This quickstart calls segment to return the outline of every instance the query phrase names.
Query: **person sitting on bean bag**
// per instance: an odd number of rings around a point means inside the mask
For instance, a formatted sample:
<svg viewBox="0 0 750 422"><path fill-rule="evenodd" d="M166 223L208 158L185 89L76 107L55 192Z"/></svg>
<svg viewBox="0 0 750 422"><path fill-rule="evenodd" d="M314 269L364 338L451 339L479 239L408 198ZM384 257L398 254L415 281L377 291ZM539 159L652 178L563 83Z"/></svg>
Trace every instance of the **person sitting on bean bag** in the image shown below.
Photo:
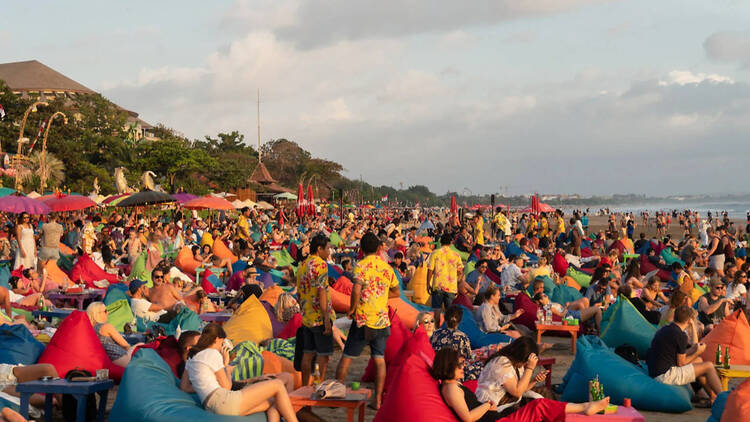
<svg viewBox="0 0 750 422"><path fill-rule="evenodd" d="M106 305L102 302L92 302L86 309L87 315L107 355L114 364L124 367L128 364L137 345L131 346L122 336L112 324L107 323L107 310Z"/></svg>

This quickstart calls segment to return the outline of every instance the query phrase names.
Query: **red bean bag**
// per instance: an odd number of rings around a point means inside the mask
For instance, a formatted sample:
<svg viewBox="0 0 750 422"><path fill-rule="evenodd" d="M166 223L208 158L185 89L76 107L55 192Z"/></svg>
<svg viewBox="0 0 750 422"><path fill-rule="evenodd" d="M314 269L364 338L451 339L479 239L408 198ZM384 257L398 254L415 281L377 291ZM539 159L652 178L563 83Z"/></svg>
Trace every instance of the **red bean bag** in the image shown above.
<svg viewBox="0 0 750 422"><path fill-rule="evenodd" d="M337 280L332 287L336 290L347 295L351 295L353 287L352 282L348 278L344 276L340 276Z"/></svg>
<svg viewBox="0 0 750 422"><path fill-rule="evenodd" d="M389 308L389 318L391 321L391 332L386 342L385 357L386 366L387 370L389 365L399 352L407 340L411 335L411 331L405 326L398 316L393 308ZM374 382L376 373L375 363L371 357L360 381L367 382Z"/></svg>
<svg viewBox="0 0 750 422"><path fill-rule="evenodd" d="M97 265L87 254L79 256L71 271L70 279L76 283L80 283L82 281L90 288L99 288L93 284L94 281L105 280L112 284L120 282L116 274L109 274Z"/></svg>
<svg viewBox="0 0 750 422"><path fill-rule="evenodd" d="M424 357L428 362L432 362L435 356L435 352L423 327L419 326L414 332L406 341L396 356L391 362L387 370L385 386L387 388L396 377L398 373L409 356L415 355Z"/></svg>
<svg viewBox="0 0 750 422"><path fill-rule="evenodd" d="M235 254L232 253L222 240L216 239L213 244L212 253L222 259L228 258L231 263L237 262L238 258Z"/></svg>
<svg viewBox="0 0 750 422"><path fill-rule="evenodd" d="M607 251L608 252L612 251L613 249L617 250L619 259L622 259L622 254L627 253L627 249L625 245L623 244L621 240L617 240L611 244Z"/></svg>
<svg viewBox="0 0 750 422"><path fill-rule="evenodd" d="M649 261L645 254L640 256L640 272L644 275L655 270L658 270L657 275L661 281L665 283L670 280L672 276L671 272L661 269L657 267Z"/></svg>
<svg viewBox="0 0 750 422"><path fill-rule="evenodd" d="M465 307L469 309L473 309L473 304L472 302L466 295L462 294L458 294L454 300L453 300L452 304L456 305L460 305Z"/></svg>
<svg viewBox="0 0 750 422"><path fill-rule="evenodd" d="M150 343L140 345L134 350L133 355L142 348L153 349L167 363L174 374L179 378L177 368L182 363L182 359L179 348L178 342L173 335L165 338L160 338Z"/></svg>
<svg viewBox="0 0 750 422"><path fill-rule="evenodd" d="M277 337L284 339L288 339L296 336L297 331L302 324L302 318L301 313L297 313L290 319L279 333Z"/></svg>
<svg viewBox="0 0 750 422"><path fill-rule="evenodd" d="M569 264L561 254L555 253L552 263L553 271L561 277L565 277Z"/></svg>
<svg viewBox="0 0 750 422"><path fill-rule="evenodd" d="M107 355L96 334L85 312L81 311L74 311L64 319L48 344L37 363L49 363L55 367L60 377L64 377L71 369L80 368L87 370L93 374L100 369L109 369L110 378L119 382L125 368L113 364Z"/></svg>
<svg viewBox="0 0 750 422"><path fill-rule="evenodd" d="M729 394L725 404L724 411L721 418L721 422L746 421L750 412L750 379L743 382Z"/></svg>
<svg viewBox="0 0 750 422"><path fill-rule="evenodd" d="M201 264L201 262L195 259L193 255L192 251L190 247L185 246L179 251L177 256L175 260L175 265L183 272L195 276L196 270Z"/></svg>
<svg viewBox="0 0 750 422"><path fill-rule="evenodd" d="M535 325L538 308L529 296L524 293L519 293L516 297L514 303L514 310L523 309L524 313L514 320L514 322L525 326L532 330L536 329Z"/></svg>
<svg viewBox="0 0 750 422"><path fill-rule="evenodd" d="M415 421L446 422L456 422L456 417L443 401L439 389L438 382L429 375L429 365L421 355L411 355L407 359L391 385L391 389L385 397L381 406L372 422Z"/></svg>
<svg viewBox="0 0 750 422"><path fill-rule="evenodd" d="M217 291L213 284L208 280L208 277L213 275L213 273L208 269L206 269L206 270L202 272L201 279L201 286L205 293L207 294L216 293Z"/></svg>

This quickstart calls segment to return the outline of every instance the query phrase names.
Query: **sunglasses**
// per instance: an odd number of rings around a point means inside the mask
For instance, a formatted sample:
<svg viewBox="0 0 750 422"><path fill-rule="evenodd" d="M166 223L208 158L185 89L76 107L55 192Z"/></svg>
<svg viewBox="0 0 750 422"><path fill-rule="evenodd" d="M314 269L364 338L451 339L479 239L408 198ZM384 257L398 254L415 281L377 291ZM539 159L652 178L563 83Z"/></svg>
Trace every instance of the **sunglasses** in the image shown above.
<svg viewBox="0 0 750 422"><path fill-rule="evenodd" d="M422 321L423 324L434 324L434 319L427 319Z"/></svg>
<svg viewBox="0 0 750 422"><path fill-rule="evenodd" d="M162 275L153 275L152 278L157 279L162 279L165 277Z"/></svg>

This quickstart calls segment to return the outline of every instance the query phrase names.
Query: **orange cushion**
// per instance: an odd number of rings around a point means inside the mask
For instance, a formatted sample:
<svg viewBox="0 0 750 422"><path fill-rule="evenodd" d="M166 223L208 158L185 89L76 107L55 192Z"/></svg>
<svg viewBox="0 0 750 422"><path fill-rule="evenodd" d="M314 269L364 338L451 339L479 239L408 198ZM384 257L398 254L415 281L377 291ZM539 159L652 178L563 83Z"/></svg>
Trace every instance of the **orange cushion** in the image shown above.
<svg viewBox="0 0 750 422"><path fill-rule="evenodd" d="M331 298L332 306L336 312L345 313L350 309L350 295L345 294L338 291L330 287L329 292Z"/></svg>
<svg viewBox="0 0 750 422"><path fill-rule="evenodd" d="M238 257L230 251L223 241L219 239L214 241L212 250L213 254L217 256L222 259L229 258L231 263L237 262Z"/></svg>
<svg viewBox="0 0 750 422"><path fill-rule="evenodd" d="M44 266L44 267L49 278L47 283L45 286L45 292L54 288L58 287L63 288L72 285L73 283L70 279L57 265L56 261L52 260L48 260Z"/></svg>
<svg viewBox="0 0 750 422"><path fill-rule="evenodd" d="M390 298L388 301L388 306L394 309L399 318L407 328L411 329L416 326L416 322L419 312L412 306L400 298Z"/></svg>
<svg viewBox="0 0 750 422"><path fill-rule="evenodd" d="M75 251L66 245L62 243L59 243L59 250L61 254L68 255L74 255L75 253Z"/></svg>
<svg viewBox="0 0 750 422"><path fill-rule="evenodd" d="M750 414L750 379L748 379L743 382L729 394L724 409L721 420L721 422L729 422L746 420Z"/></svg>
<svg viewBox="0 0 750 422"><path fill-rule="evenodd" d="M295 389L302 387L301 376L301 372L295 370L292 362L289 360L267 351L262 351L262 355L264 363L263 368L263 374L276 374L284 372L291 374L293 379Z"/></svg>
<svg viewBox="0 0 750 422"><path fill-rule="evenodd" d="M750 365L750 326L743 312L738 310L727 317L717 326L712 329L702 340L706 345L706 349L702 356L703 360L711 362L715 359L715 355L718 345L722 345L722 352L727 345L730 349L731 363L738 365Z"/></svg>
<svg viewBox="0 0 750 422"><path fill-rule="evenodd" d="M338 291L347 295L351 295L353 286L352 282L346 277L342 275L337 279L336 283L333 284L332 288Z"/></svg>
<svg viewBox="0 0 750 422"><path fill-rule="evenodd" d="M196 270L201 264L201 262L197 261L193 256L191 249L186 246L179 251L175 261L175 265L183 272L195 276Z"/></svg>
<svg viewBox="0 0 750 422"><path fill-rule="evenodd" d="M565 276L564 278L564 282L565 280L567 286L574 288L580 291L581 287L573 278L569 276Z"/></svg>
<svg viewBox="0 0 750 422"><path fill-rule="evenodd" d="M282 288L277 285L273 285L273 286L265 290L260 297L259 300L267 302L273 306L275 306L277 302L280 295L284 292Z"/></svg>

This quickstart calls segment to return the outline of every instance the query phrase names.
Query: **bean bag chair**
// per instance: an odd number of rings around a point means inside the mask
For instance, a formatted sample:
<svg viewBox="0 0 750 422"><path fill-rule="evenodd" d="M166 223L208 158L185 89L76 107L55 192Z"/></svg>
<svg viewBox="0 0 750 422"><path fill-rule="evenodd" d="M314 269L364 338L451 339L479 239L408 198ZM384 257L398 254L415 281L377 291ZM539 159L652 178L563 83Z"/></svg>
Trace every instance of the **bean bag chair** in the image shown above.
<svg viewBox="0 0 750 422"><path fill-rule="evenodd" d="M459 250L454 246L456 245L450 245L450 247L449 248L454 252L458 254L464 263L467 262L470 254L467 252L463 252Z"/></svg>
<svg viewBox="0 0 750 422"><path fill-rule="evenodd" d="M276 305L279 297L284 292L282 288L277 285L274 285L264 290L259 299L260 300L269 303L272 307Z"/></svg>
<svg viewBox="0 0 750 422"><path fill-rule="evenodd" d="M247 268L249 264L245 261L238 259L232 263L232 272L235 273L243 270Z"/></svg>
<svg viewBox="0 0 750 422"><path fill-rule="evenodd" d="M556 253L553 257L552 263L553 271L561 277L565 277L569 264L561 254Z"/></svg>
<svg viewBox="0 0 750 422"><path fill-rule="evenodd" d="M7 288L10 288L9 281L11 277L11 273L8 265L0 265L0 286Z"/></svg>
<svg viewBox="0 0 750 422"><path fill-rule="evenodd" d="M581 288L581 286L572 278L568 276L564 276L566 277L563 277L563 280L568 287L571 287L580 292Z"/></svg>
<svg viewBox="0 0 750 422"><path fill-rule="evenodd" d="M229 249L223 241L218 238L213 244L212 249L212 253L222 259L229 259L229 262L234 263L238 261L238 257L233 253Z"/></svg>
<svg viewBox="0 0 750 422"><path fill-rule="evenodd" d="M167 324L146 320L140 317L136 317L136 326L138 332L145 332L156 326L162 327L167 335L175 335L178 327L179 327L181 331L191 330L196 331L201 331L202 321L196 312L187 307L183 307L173 319Z"/></svg>
<svg viewBox="0 0 750 422"><path fill-rule="evenodd" d="M673 263L677 262L684 267L685 264L684 261L679 258L679 256L672 252L670 248L664 248L660 253L660 255L664 260L666 264L667 265L671 267Z"/></svg>
<svg viewBox="0 0 750 422"><path fill-rule="evenodd" d="M335 289L329 287L328 292L331 297L331 302L333 307L336 312L342 313L346 313L350 308L350 296Z"/></svg>
<svg viewBox="0 0 750 422"><path fill-rule="evenodd" d="M261 348L255 343L251 341L243 341L233 348L232 353L235 354L235 359L229 364L235 366L232 373L232 381L240 381L262 375L264 366L264 361Z"/></svg>
<svg viewBox="0 0 750 422"><path fill-rule="evenodd" d="M337 265L332 264L328 264L328 277L333 279L336 280L340 277L341 277L343 273L343 269Z"/></svg>
<svg viewBox="0 0 750 422"><path fill-rule="evenodd" d="M533 294L533 288L534 282L538 279L544 281L544 292L548 297L552 295L555 285L554 281L549 276L544 275L538 276L530 283L528 289L529 294Z"/></svg>
<svg viewBox="0 0 750 422"><path fill-rule="evenodd" d="M115 283L119 282L117 274L110 274L106 272L95 263L87 254L84 254L79 256L71 271L70 279L78 283L78 282L82 281L90 288L97 288L94 284L95 281L105 280L111 283Z"/></svg>
<svg viewBox="0 0 750 422"><path fill-rule="evenodd" d="M606 395L610 396L612 404L622 405L624 398L631 398L633 407L642 410L675 413L679 413L691 410L691 389L687 386L673 386L661 383L648 376L647 369L635 366L618 355L598 338L591 336L582 336L577 343L577 353L573 363L564 377L561 385L562 393L561 400L569 402L586 402L588 398L588 381L598 376Z"/></svg>
<svg viewBox="0 0 750 422"><path fill-rule="evenodd" d="M129 303L128 299L120 299L122 300L113 301L106 305L107 313L107 322L113 325L119 332L123 332L125 324L131 323L135 318Z"/></svg>
<svg viewBox="0 0 750 422"><path fill-rule="evenodd" d="M579 286L584 287L589 287L591 280L591 275L585 273L585 272L577 270L573 267L569 267L565 275L572 278Z"/></svg>
<svg viewBox="0 0 750 422"><path fill-rule="evenodd" d="M265 301L261 301L262 305L266 311L272 327L273 337L277 337L278 335L284 327L283 323L279 321L275 314L273 306L269 303Z"/></svg>
<svg viewBox="0 0 750 422"><path fill-rule="evenodd" d="M467 308L472 308L473 304L469 297L463 294L459 293L456 297L451 304L454 305L459 305L463 306Z"/></svg>
<svg viewBox="0 0 750 422"><path fill-rule="evenodd" d="M288 321L282 330L278 333L277 337L283 339L289 339L297 336L296 335L297 331L302 324L302 317L300 313L297 313Z"/></svg>
<svg viewBox="0 0 750 422"><path fill-rule="evenodd" d="M16 364L30 365L36 363L38 359L46 347L34 338L34 337L24 325L14 325L4 324L0 326L0 355L0 364L5 364L18 365Z"/></svg>
<svg viewBox="0 0 750 422"><path fill-rule="evenodd" d="M665 283L671 280L672 276L671 272L657 267L649 261L645 254L640 256L640 268L641 274L647 274L655 270L658 270L657 275L661 280L661 281Z"/></svg>
<svg viewBox="0 0 750 422"><path fill-rule="evenodd" d="M434 359L435 352L423 327L418 327L406 340L404 344L390 364L387 369L385 387L386 391L391 383L396 377L401 368L410 355L424 356L429 363Z"/></svg>
<svg viewBox="0 0 750 422"><path fill-rule="evenodd" d="M613 242L607 250L607 252L609 252L613 250L616 250L618 254L618 258L622 260L622 255L626 253L627 249L625 245L623 244L621 240L616 240L618 241Z"/></svg>
<svg viewBox="0 0 750 422"><path fill-rule="evenodd" d="M286 266L294 266L294 260L286 249L279 250L270 252L272 256L276 258L277 266L285 267Z"/></svg>
<svg viewBox="0 0 750 422"><path fill-rule="evenodd" d="M138 279L142 280L147 282L147 287L153 287L153 283L151 279L151 272L147 270L148 254L146 251L143 251L131 266L131 270L128 278L129 280Z"/></svg>
<svg viewBox="0 0 750 422"><path fill-rule="evenodd" d="M295 347L295 343L289 341L284 339L279 338L275 338L266 343L266 350L278 356L282 357L291 361L294 359Z"/></svg>
<svg viewBox="0 0 750 422"><path fill-rule="evenodd" d="M187 274L195 276L196 270L202 263L194 258L190 247L184 246L178 253L177 257L175 261L175 265L183 272Z"/></svg>
<svg viewBox="0 0 750 422"><path fill-rule="evenodd" d="M573 302L582 298L583 296L578 289L562 284L555 286L553 290L551 295L549 296L551 301L557 303L564 305L570 302Z"/></svg>
<svg viewBox="0 0 750 422"><path fill-rule="evenodd" d="M343 240L342 239L339 234L335 231L333 232L332 232L329 238L329 242L330 242L332 246L337 247L341 244Z"/></svg>
<svg viewBox="0 0 750 422"><path fill-rule="evenodd" d="M63 243L59 243L59 253L62 254L70 256L75 255L76 252L74 250Z"/></svg>
<svg viewBox="0 0 750 422"><path fill-rule="evenodd" d="M634 254L634 244L632 240L628 238L622 238L624 239L620 239L620 241L625 247L625 252L630 254Z"/></svg>
<svg viewBox="0 0 750 422"><path fill-rule="evenodd" d="M443 400L440 393L438 383L428 372L432 362L427 362L425 357L418 355L411 355L406 360L389 386L389 392L384 398L381 406L372 422L413 421L450 422L456 422L456 418Z"/></svg>
<svg viewBox="0 0 750 422"><path fill-rule="evenodd" d="M202 237L200 242L200 246L202 247L206 245L213 246L214 240L210 233L207 230Z"/></svg>
<svg viewBox="0 0 750 422"><path fill-rule="evenodd" d="M163 359L154 350L142 349L135 354L128 367L118 390L116 399L109 416L110 422L129 422L133 421L156 422L213 421L219 422L246 421L261 422L267 420L264 413L259 413L244 417L236 416L222 416L203 409L197 395L184 392L179 387L179 382Z"/></svg>
<svg viewBox="0 0 750 422"><path fill-rule="evenodd" d="M719 394L718 394L712 406L711 413L706 422L720 422L722 419L722 415L724 411L727 399L730 393L729 391L725 391Z"/></svg>
<svg viewBox="0 0 750 422"><path fill-rule="evenodd" d="M45 293L56 288L72 285L73 283L66 273L61 270L58 266L56 261L52 260L47 260L44 266L48 277L47 283L45 285Z"/></svg>
<svg viewBox="0 0 750 422"><path fill-rule="evenodd" d="M720 420L723 422L726 421L740 421L747 420L750 413L750 379L747 379L729 393L725 403L725 406Z"/></svg>
<svg viewBox="0 0 750 422"><path fill-rule="evenodd" d="M39 358L37 363L49 363L55 367L60 377L64 377L69 371L76 368L86 369L93 374L99 369L109 369L111 379L118 380L122 377L123 368L113 364L104 350L85 312L81 311L74 311L63 320L47 346Z"/></svg>
<svg viewBox="0 0 750 422"><path fill-rule="evenodd" d="M538 308L537 306L529 296L523 293L519 293L516 297L514 303L514 312L521 308L525 312L513 321L516 323L525 326L532 330L536 330L535 326Z"/></svg>
<svg viewBox="0 0 750 422"><path fill-rule="evenodd" d="M393 308L389 308L389 318L391 321L391 332L386 342L385 356L386 368L397 355L409 337L411 337L411 330L405 326L398 316ZM361 378L361 382L374 382L376 371L375 364L372 358L369 361Z"/></svg>
<svg viewBox="0 0 750 422"><path fill-rule="evenodd" d="M725 318L720 324L712 329L701 341L706 344L706 350L702 356L704 361L713 361L715 358L715 353L718 345L722 345L723 350L727 345L730 349L731 363L737 365L750 365L750 326L744 313L738 310Z"/></svg>
<svg viewBox="0 0 750 422"><path fill-rule="evenodd" d="M108 305L119 300L129 300L129 296L125 293L128 291L128 286L122 283L115 283L117 284L112 284L108 287L103 300L104 304Z"/></svg>
<svg viewBox="0 0 750 422"><path fill-rule="evenodd" d="M207 295L218 292L216 286L212 280L212 278L218 280L218 278L208 269L207 269L201 273L201 287Z"/></svg>
<svg viewBox="0 0 750 422"><path fill-rule="evenodd" d="M459 324L458 329L468 336L472 349L477 349L486 346L501 343L507 343L512 340L509 336L499 333L484 333L479 329L472 310L462 306L463 316Z"/></svg>
<svg viewBox="0 0 750 422"><path fill-rule="evenodd" d="M169 336L160 338L150 343L140 345L135 349L134 353L143 348L153 350L167 363L174 374L179 377L178 372L178 368L182 362L182 357L179 349L179 345L177 339L171 335Z"/></svg>
<svg viewBox="0 0 750 422"><path fill-rule="evenodd" d="M632 304L626 297L620 296L617 302L611 306L612 310L608 314L608 324L601 323L603 327L600 334L602 341L609 346L615 348L621 345L626 344L632 345L637 350L640 357L644 359L651 344L651 342L657 330L655 326L648 322L643 316Z"/></svg>
<svg viewBox="0 0 750 422"><path fill-rule="evenodd" d="M295 389L300 388L302 384L301 379L301 372L295 370L294 365L292 361L268 351L262 351L263 361L264 359L263 374L274 374L284 372L291 374L293 379Z"/></svg>
<svg viewBox="0 0 750 422"><path fill-rule="evenodd" d="M474 271L476 265L476 261L473 261L469 260L464 267L464 277L473 271Z"/></svg>
<svg viewBox="0 0 750 422"><path fill-rule="evenodd" d="M336 279L337 280L332 286L332 288L338 291L347 295L351 295L353 287L353 283L345 276L341 276Z"/></svg>
<svg viewBox="0 0 750 422"><path fill-rule="evenodd" d="M416 322L419 311L412 306L406 302L401 298L388 298L388 307L393 308L396 313L405 326L410 328L416 326Z"/></svg>
<svg viewBox="0 0 750 422"><path fill-rule="evenodd" d="M255 343L259 343L266 339L273 338L273 329L267 312L258 299L254 296L250 296L237 310L223 326L228 337L236 344L249 340Z"/></svg>

